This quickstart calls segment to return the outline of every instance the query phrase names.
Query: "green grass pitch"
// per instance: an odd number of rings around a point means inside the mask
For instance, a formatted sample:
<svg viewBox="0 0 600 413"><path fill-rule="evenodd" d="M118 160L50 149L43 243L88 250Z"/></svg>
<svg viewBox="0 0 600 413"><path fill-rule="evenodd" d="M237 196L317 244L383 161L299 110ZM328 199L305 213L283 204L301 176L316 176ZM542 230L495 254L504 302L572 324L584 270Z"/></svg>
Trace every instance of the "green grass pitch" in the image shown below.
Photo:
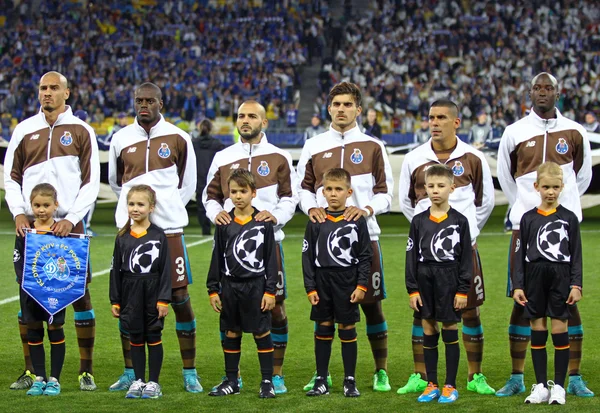
<svg viewBox="0 0 600 413"><path fill-rule="evenodd" d="M24 391L10 391L9 384L24 370L16 317L19 307L18 301L5 302L18 293L11 258L14 241L14 225L4 203L0 210L0 268L6 268L0 280L0 359L2 363L0 383L3 410L7 412L42 412L189 411L270 411L293 412L326 411L404 411L415 409L422 411L440 411L451 407L417 404L415 394L397 396L396 389L404 384L412 370L412 357L410 341L411 316L404 284L404 260L408 223L402 215L388 215L380 217L387 297L384 306L389 328L389 374L393 390L389 393L373 393L372 388L373 363L363 321L359 325L359 356L357 370L357 383L362 395L359 399L344 399L341 388L343 377L339 339L335 338L330 369L334 383L331 395L315 399L307 398L301 388L314 372L313 325L309 318L309 304L304 293L301 270L301 247L306 218L299 213L286 228L287 237L284 243L288 290L289 343L284 366L285 378L289 393L274 400L260 400L257 395L260 378L255 346L251 335L246 335L243 341L241 367L244 385L241 395L222 398L208 398L206 390L220 381L224 367L218 332L218 315L210 308L204 284L212 247L211 239L200 236L194 211L190 210L191 223L186 232L194 282L190 290L197 323L197 367L205 392L201 394L189 394L183 391L179 350L174 330L174 315L169 313L164 332L165 357L161 377L164 396L159 400L126 400L123 393L110 393L107 389L122 372L123 366L117 323L111 316L108 298L108 273L114 240L113 213L114 205L98 205L92 227L100 235L92 240L91 250L94 279L90 286L97 322L94 373L99 389L91 394L78 389L78 352L72 319L72 309L68 308L66 321L67 356L61 379L62 393L59 397L27 398ZM478 240L485 276L486 302L482 309L482 319L485 335L484 371L490 384L498 390L511 372L506 326L513 301L505 297L507 255L509 236L502 232L503 207L497 207ZM582 227L584 254L584 298L580 305L585 331L585 345L582 372L591 389L600 392L600 358L594 348L600 340L599 285L595 277L600 266L600 257L596 249L600 235L600 208L586 210ZM523 409L547 410L555 407L523 406L525 395L501 399L494 396L481 396L466 391L466 355L461 349L461 364L458 377L459 400L451 408L466 412L519 411ZM567 406L570 411L595 411L600 408L600 398L584 399L567 396ZM528 387L535 381L528 354L525 378ZM552 377L553 350L549 339L549 377ZM443 346L440 346L440 379L444 377Z"/></svg>

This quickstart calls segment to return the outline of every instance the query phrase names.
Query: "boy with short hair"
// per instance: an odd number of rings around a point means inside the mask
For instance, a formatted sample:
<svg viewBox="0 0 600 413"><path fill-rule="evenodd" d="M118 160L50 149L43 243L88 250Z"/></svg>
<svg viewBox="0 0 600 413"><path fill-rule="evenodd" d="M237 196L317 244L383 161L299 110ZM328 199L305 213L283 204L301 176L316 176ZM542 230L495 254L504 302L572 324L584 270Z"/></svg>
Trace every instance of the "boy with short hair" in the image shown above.
<svg viewBox="0 0 600 413"><path fill-rule="evenodd" d="M526 398L525 403L537 404L541 403L558 404L565 404L565 393L564 384L569 364L570 347L568 329L569 305L573 305L581 299L582 279L582 254L578 218L574 213L559 204L558 199L564 186L562 168L554 162L546 162L538 167L535 188L540 194L541 205L525 213L521 219L519 240L515 249L515 267L513 300L524 308L524 316L530 319L531 330L531 353L537 383L532 386L531 394ZM547 360L546 343L548 334L546 317L551 317L552 339L555 349L554 361L555 369L554 381L547 381Z"/></svg>
<svg viewBox="0 0 600 413"><path fill-rule="evenodd" d="M241 352L242 332L253 333L257 347L262 379L260 387L259 398L275 398L275 390L272 382L273 368L273 343L270 331L271 325L271 311L275 304L275 294L278 277L273 224L265 221L258 222L254 219L258 211L250 204L256 195L256 185L253 175L247 170L239 168L233 171L228 180L229 196L235 207L230 213L231 224L216 226L215 241L211 263L207 279L207 286L211 305L216 312L220 313L220 330L226 334L222 344L224 353L226 378L208 395L213 396L225 396L239 393L238 376L238 368Z"/></svg>
<svg viewBox="0 0 600 413"><path fill-rule="evenodd" d="M339 326L338 334L342 345L342 355L345 377L343 387L345 397L357 397L361 395L356 387L355 374L357 355L357 337L355 323L361 320L358 304L364 297L367 287L373 253L366 221L362 216L356 221L347 221L343 215L346 208L346 201L352 194L350 173L340 168L333 168L325 173L323 179L323 194L327 202L326 221L322 223L308 221L303 245L303 268L305 289L312 307L310 319L316 322L315 337L315 351L317 375L314 385L306 394L310 396L319 396L329 394L329 387L327 377L333 337L335 331L334 322Z"/></svg>
<svg viewBox="0 0 600 413"><path fill-rule="evenodd" d="M411 223L407 247L405 275L410 307L414 310L421 313L424 338L423 350L427 375L429 383L424 392L418 398L418 402L430 402L437 399L439 403L451 403L457 400L456 378L460 355L457 324L461 319L460 310L466 306L468 292L470 288L472 265L471 240L468 220L448 204L449 196L455 188L453 171L444 165L432 165L425 171L425 189L432 203L431 207L414 217ZM446 350L446 380L442 393L438 387L437 373L439 329L438 322L442 322L442 337Z"/></svg>

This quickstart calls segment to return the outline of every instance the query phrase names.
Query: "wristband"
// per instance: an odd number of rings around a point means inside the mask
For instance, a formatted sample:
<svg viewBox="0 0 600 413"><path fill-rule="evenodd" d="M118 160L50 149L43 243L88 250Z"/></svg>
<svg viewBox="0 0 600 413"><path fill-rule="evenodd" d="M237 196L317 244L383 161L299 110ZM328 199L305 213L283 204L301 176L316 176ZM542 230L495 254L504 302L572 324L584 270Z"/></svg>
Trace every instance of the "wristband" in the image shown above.
<svg viewBox="0 0 600 413"><path fill-rule="evenodd" d="M275 294L265 292L264 295L265 296L273 298L275 298Z"/></svg>
<svg viewBox="0 0 600 413"><path fill-rule="evenodd" d="M370 217L372 214L371 209L367 207L366 207L362 210L366 211L366 217Z"/></svg>
<svg viewBox="0 0 600 413"><path fill-rule="evenodd" d="M575 285L571 285L570 288L573 289L579 289L577 290L582 291L582 287Z"/></svg>

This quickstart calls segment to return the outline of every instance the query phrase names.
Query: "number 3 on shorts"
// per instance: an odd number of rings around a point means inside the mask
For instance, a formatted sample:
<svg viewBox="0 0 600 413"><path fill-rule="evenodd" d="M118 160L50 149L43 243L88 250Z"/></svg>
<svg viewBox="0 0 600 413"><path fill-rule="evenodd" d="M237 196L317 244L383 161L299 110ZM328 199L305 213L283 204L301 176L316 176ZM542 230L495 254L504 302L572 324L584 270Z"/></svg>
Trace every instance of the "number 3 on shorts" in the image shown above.
<svg viewBox="0 0 600 413"><path fill-rule="evenodd" d="M175 261L176 267L176 269L175 270L178 275L183 275L185 272L185 263L184 258L180 256L181 257L177 257Z"/></svg>

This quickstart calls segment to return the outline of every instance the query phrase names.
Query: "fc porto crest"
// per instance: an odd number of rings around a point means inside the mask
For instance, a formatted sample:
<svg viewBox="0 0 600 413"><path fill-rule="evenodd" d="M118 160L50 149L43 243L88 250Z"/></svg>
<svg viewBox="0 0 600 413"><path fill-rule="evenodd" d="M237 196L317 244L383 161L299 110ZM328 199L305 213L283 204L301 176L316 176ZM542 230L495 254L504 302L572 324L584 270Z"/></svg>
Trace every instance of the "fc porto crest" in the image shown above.
<svg viewBox="0 0 600 413"><path fill-rule="evenodd" d="M158 150L158 156L162 158L167 158L170 156L171 152L171 151L167 143L161 143L161 145L159 149Z"/></svg>
<svg viewBox="0 0 600 413"><path fill-rule="evenodd" d="M360 149L356 148L355 148L350 158L352 163L356 164L360 164L363 160L364 158L362 154Z"/></svg>
<svg viewBox="0 0 600 413"><path fill-rule="evenodd" d="M463 175L465 171L461 161L455 161L453 168L452 166L452 171L455 176L459 176Z"/></svg>
<svg viewBox="0 0 600 413"><path fill-rule="evenodd" d="M555 148L558 153L561 154L566 154L569 148L569 147L565 139L563 138L559 138L558 142Z"/></svg>
<svg viewBox="0 0 600 413"><path fill-rule="evenodd" d="M69 268L64 257L60 256L56 260L52 257L42 266L43 270L48 280L51 280L55 278L58 280L63 281L67 280L69 278L70 272Z"/></svg>
<svg viewBox="0 0 600 413"><path fill-rule="evenodd" d="M72 144L73 140L71 133L67 131L65 131L63 135L62 135L60 139L60 143L65 146L69 146Z"/></svg>
<svg viewBox="0 0 600 413"><path fill-rule="evenodd" d="M257 169L257 173L261 176L266 176L270 173L270 169L267 161L260 161L260 164Z"/></svg>

